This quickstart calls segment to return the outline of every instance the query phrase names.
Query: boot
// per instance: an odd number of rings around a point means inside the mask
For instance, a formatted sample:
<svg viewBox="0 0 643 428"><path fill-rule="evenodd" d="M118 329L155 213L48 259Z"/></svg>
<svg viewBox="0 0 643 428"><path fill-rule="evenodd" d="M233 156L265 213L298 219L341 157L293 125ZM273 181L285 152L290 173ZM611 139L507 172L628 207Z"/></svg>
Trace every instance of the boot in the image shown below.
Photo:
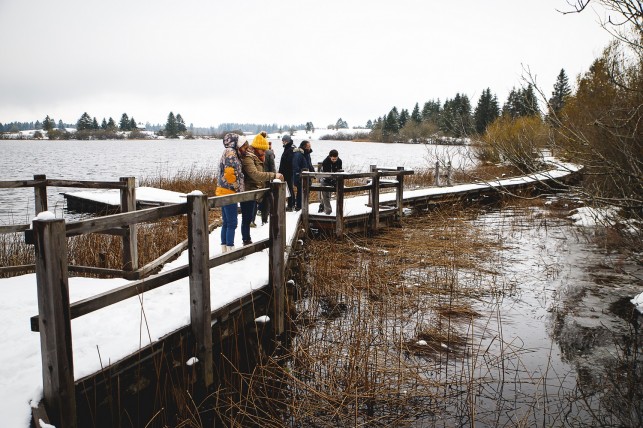
<svg viewBox="0 0 643 428"><path fill-rule="evenodd" d="M235 249L235 247L233 246L227 246L227 250L228 252L236 250Z"/></svg>
<svg viewBox="0 0 643 428"><path fill-rule="evenodd" d="M221 246L221 252L222 254L227 252L228 250L228 246L223 244Z"/></svg>

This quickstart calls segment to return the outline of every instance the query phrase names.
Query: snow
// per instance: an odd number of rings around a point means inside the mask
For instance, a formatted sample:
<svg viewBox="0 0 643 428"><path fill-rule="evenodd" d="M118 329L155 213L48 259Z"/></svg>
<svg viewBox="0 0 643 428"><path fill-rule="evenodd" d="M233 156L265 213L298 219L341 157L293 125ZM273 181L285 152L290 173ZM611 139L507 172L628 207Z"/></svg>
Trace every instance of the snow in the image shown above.
<svg viewBox="0 0 643 428"><path fill-rule="evenodd" d="M142 202L157 202L167 204L181 203L186 201L186 194L167 190L142 186L144 187L137 187L135 191L137 201ZM113 206L120 206L120 189L98 189L96 190L89 190L65 192L62 194L94 201ZM193 191L189 194L200 194Z"/></svg>
<svg viewBox="0 0 643 428"><path fill-rule="evenodd" d="M189 280L185 278L175 282L73 320L72 331L75 379L79 379L117 361L165 335L190 323ZM42 397L40 342L39 333L31 332L29 319L38 313L35 273L0 280L0 332L4 345L0 351L0 411L3 427L29 427L32 408ZM268 249L237 261L213 268L210 272L211 284L211 308L219 308L268 283ZM502 186L514 182L534 181L550 177L559 177L579 167L571 164L558 164L558 169L526 178L499 180L489 183L478 183L456 186L405 191L405 197L448 192L489 185ZM128 284L126 279L104 279L69 277L70 302L74 302ZM185 202L185 195L149 188L137 188L137 197L168 202ZM366 196L345 199L345 214L357 214L369 212ZM287 243L293 242L300 212L287 212L286 217ZM220 229L215 229L209 240L211 256L220 253ZM255 241L268 238L269 226L257 223L257 227L250 230ZM179 258L163 267L165 271L187 264L188 254L186 250ZM91 198L103 198L102 202L114 201L110 192L73 192L82 194L91 193ZM643 312L643 292L631 301ZM254 321L265 323L271 320L266 316L260 316ZM38 218L42 220L51 218L52 213L41 213ZM383 194L380 201L392 199L395 194ZM310 205L310 213L316 213L317 203ZM237 228L236 242L241 243L240 228ZM185 363L194 364L195 359Z"/></svg>

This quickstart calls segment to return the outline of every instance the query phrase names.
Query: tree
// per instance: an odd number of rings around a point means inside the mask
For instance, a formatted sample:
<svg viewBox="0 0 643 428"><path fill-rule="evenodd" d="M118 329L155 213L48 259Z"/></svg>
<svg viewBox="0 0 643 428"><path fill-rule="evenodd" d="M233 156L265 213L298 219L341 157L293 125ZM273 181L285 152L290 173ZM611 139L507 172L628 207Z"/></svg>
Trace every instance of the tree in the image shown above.
<svg viewBox="0 0 643 428"><path fill-rule="evenodd" d="M78 131L91 130L93 126L93 122L91 117L89 116L87 112L84 112L79 119L76 124L76 127Z"/></svg>
<svg viewBox="0 0 643 428"><path fill-rule="evenodd" d="M473 129L473 123L471 115L471 105L468 96L457 93L453 100L446 99L441 112L439 126L442 131L456 137L460 137L471 133Z"/></svg>
<svg viewBox="0 0 643 428"><path fill-rule="evenodd" d="M108 129L108 125L106 120L104 117L101 124L101 129L106 130Z"/></svg>
<svg viewBox="0 0 643 428"><path fill-rule="evenodd" d="M180 134L187 132L187 129L184 121L181 115L179 114L176 115L177 128L177 132Z"/></svg>
<svg viewBox="0 0 643 428"><path fill-rule="evenodd" d="M47 115L43 122L43 130L47 131L48 132L54 129L55 123L56 122Z"/></svg>
<svg viewBox="0 0 643 428"><path fill-rule="evenodd" d="M65 129L65 127L62 121L62 120L59 119L58 124L58 129L63 130Z"/></svg>
<svg viewBox="0 0 643 428"><path fill-rule="evenodd" d="M175 115L171 112L170 112L166 123L164 132L165 136L169 137L170 138L176 138L178 135L178 127Z"/></svg>
<svg viewBox="0 0 643 428"><path fill-rule="evenodd" d="M398 118L398 129L402 129L406 124L408 121L410 117L409 113L407 109L402 109L402 110Z"/></svg>
<svg viewBox="0 0 643 428"><path fill-rule="evenodd" d="M117 127L115 121L112 117L110 117L107 124L107 129L112 131L116 129Z"/></svg>
<svg viewBox="0 0 643 428"><path fill-rule="evenodd" d="M441 112L441 104L439 99L436 101L428 101L424 104L421 115L422 117L422 121L430 121L436 124L439 122L439 116Z"/></svg>
<svg viewBox="0 0 643 428"><path fill-rule="evenodd" d="M366 124L366 128L368 129L372 129L373 127L373 122L369 119Z"/></svg>
<svg viewBox="0 0 643 428"><path fill-rule="evenodd" d="M422 116L420 112L419 105L419 103L416 103L412 111L411 115L411 119L414 123L419 124L420 124L422 120Z"/></svg>
<svg viewBox="0 0 643 428"><path fill-rule="evenodd" d="M562 69L557 77L552 93L552 97L548 100L548 117L557 117L571 93L572 92L566 75L564 69Z"/></svg>
<svg viewBox="0 0 643 428"><path fill-rule="evenodd" d="M99 128L98 122L96 118L94 117L92 121L92 130L98 130Z"/></svg>
<svg viewBox="0 0 643 428"><path fill-rule="evenodd" d="M122 131L126 131L130 130L130 121L128 115L125 113L123 113L119 124L119 129Z"/></svg>
<svg viewBox="0 0 643 428"><path fill-rule="evenodd" d="M499 115L499 108L497 98L496 96L491 94L490 88L486 88L482 93L478 101L478 103L474 111L473 118L475 129L478 134L483 134L489 124L492 124Z"/></svg>
<svg viewBox="0 0 643 428"><path fill-rule="evenodd" d="M137 128L137 124L133 116L130 120L129 125L129 130L136 130Z"/></svg>
<svg viewBox="0 0 643 428"><path fill-rule="evenodd" d="M345 121L341 118L339 118L336 123L335 126L336 129L347 128L348 128L348 125L346 121Z"/></svg>

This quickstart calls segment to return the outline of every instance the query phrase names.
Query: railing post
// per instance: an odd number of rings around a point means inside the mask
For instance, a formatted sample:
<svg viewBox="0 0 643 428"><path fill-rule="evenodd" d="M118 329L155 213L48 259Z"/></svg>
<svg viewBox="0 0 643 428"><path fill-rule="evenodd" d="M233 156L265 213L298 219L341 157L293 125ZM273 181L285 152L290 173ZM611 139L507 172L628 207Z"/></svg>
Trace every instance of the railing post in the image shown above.
<svg viewBox="0 0 643 428"><path fill-rule="evenodd" d="M372 206L372 196L370 191L368 194L368 199L367 206ZM376 172L377 170L377 165L370 165L369 170L369 172Z"/></svg>
<svg viewBox="0 0 643 428"><path fill-rule="evenodd" d="M309 233L309 219L310 183L311 177L303 172L309 171L305 167L302 171L300 180L301 184L301 189L297 189L302 192L301 213L302 225L307 236Z"/></svg>
<svg viewBox="0 0 643 428"><path fill-rule="evenodd" d="M48 210L47 190L46 175L34 175L33 177L35 181L43 180L43 183L35 186L34 185L35 207L35 211L36 215L40 213Z"/></svg>
<svg viewBox="0 0 643 428"><path fill-rule="evenodd" d="M202 381L206 389L214 383L212 340L211 317L210 280L208 263L209 259L209 239L207 195L200 194L189 194L187 198L188 216L188 239L190 303L191 330L196 342L197 356L200 362Z"/></svg>
<svg viewBox="0 0 643 428"><path fill-rule="evenodd" d="M398 174L396 178L398 183L397 182L396 204L398 211L397 215L400 220L403 215L403 200L404 178L404 174ZM397 171L404 171L404 167L397 167Z"/></svg>
<svg viewBox="0 0 643 428"><path fill-rule="evenodd" d="M33 226L38 303L44 400L49 415L56 426L65 427L73 427L77 426L70 311L68 279L67 239L65 233L65 223L64 219L39 220L33 220Z"/></svg>
<svg viewBox="0 0 643 428"><path fill-rule="evenodd" d="M436 161L435 168L435 185L436 187L440 187L440 172L439 161Z"/></svg>
<svg viewBox="0 0 643 428"><path fill-rule="evenodd" d="M274 305L273 314L275 335L280 336L285 332L285 265L286 231L285 192L287 185L283 182L274 181L270 183L271 190L271 194L264 197L272 197L272 209L270 213L269 230L269 237L271 244L269 248L269 283L272 289Z"/></svg>
<svg viewBox="0 0 643 428"><path fill-rule="evenodd" d="M340 176L337 180L337 187L336 210L336 237L340 239L343 237L344 229L344 177Z"/></svg>
<svg viewBox="0 0 643 428"><path fill-rule="evenodd" d="M377 231L379 228L379 207L380 177L381 173L376 171L373 175L371 179L371 188L369 193L371 201L371 219L370 217L371 229L373 231Z"/></svg>
<svg viewBox="0 0 643 428"><path fill-rule="evenodd" d="M452 184L452 166L450 161L447 165L447 186L451 186Z"/></svg>
<svg viewBox="0 0 643 428"><path fill-rule="evenodd" d="M123 271L134 271L138 269L137 231L137 224L132 224L125 227L125 232L123 235ZM120 192L121 200L121 212L129 212L136 211L135 178L133 177L121 177L119 180L126 185L126 188L121 188Z"/></svg>

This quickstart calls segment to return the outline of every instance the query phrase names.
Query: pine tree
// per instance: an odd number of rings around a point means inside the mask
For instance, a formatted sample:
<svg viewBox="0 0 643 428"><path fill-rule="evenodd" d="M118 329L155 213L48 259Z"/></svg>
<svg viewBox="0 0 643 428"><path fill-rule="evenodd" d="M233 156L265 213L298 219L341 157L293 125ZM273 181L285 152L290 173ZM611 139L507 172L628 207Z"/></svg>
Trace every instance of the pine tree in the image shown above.
<svg viewBox="0 0 643 428"><path fill-rule="evenodd" d="M137 128L137 124L133 116L130 120L129 125L129 130L136 130Z"/></svg>
<svg viewBox="0 0 643 428"><path fill-rule="evenodd" d="M407 109L402 109L402 110L398 119L398 125L399 129L402 129L410 119L410 115Z"/></svg>
<svg viewBox="0 0 643 428"><path fill-rule="evenodd" d="M106 120L104 117L101 124L101 129L106 130L108 129L108 125Z"/></svg>
<svg viewBox="0 0 643 428"><path fill-rule="evenodd" d="M119 128L122 131L126 131L130 130L130 123L128 115L125 113L123 113L120 121Z"/></svg>
<svg viewBox="0 0 643 428"><path fill-rule="evenodd" d="M411 120L416 124L417 124L421 123L422 119L422 116L419 109L419 103L416 103L412 111L411 116Z"/></svg>
<svg viewBox="0 0 643 428"><path fill-rule="evenodd" d="M98 122L96 118L94 117L92 121L92 129L94 130L98 130L99 128Z"/></svg>
<svg viewBox="0 0 643 428"><path fill-rule="evenodd" d="M107 124L107 129L112 131L116 129L117 126L116 125L115 120L111 117L110 117Z"/></svg>
<svg viewBox="0 0 643 428"><path fill-rule="evenodd" d="M567 99L571 93L571 89L564 69L561 70L554 85L552 96L548 101L549 105L550 114L557 115L563 107Z"/></svg>
<svg viewBox="0 0 643 428"><path fill-rule="evenodd" d="M177 132L180 134L187 132L187 129L184 121L181 115L179 114L176 115L177 128Z"/></svg>
<svg viewBox="0 0 643 428"><path fill-rule="evenodd" d="M174 112L170 112L165 126L165 130L164 132L167 137L172 138L176 138L178 135L178 128L176 119L173 113Z"/></svg>
<svg viewBox="0 0 643 428"><path fill-rule="evenodd" d="M58 129L63 130L64 130L65 127L61 119L60 121L59 119L58 124Z"/></svg>
<svg viewBox="0 0 643 428"><path fill-rule="evenodd" d="M43 122L43 130L47 131L51 131L54 127L56 122L47 115Z"/></svg>
<svg viewBox="0 0 643 428"><path fill-rule="evenodd" d="M473 115L475 129L479 134L483 134L489 124L493 122L499 115L499 108L496 96L491 94L489 87L482 92Z"/></svg>
<svg viewBox="0 0 643 428"><path fill-rule="evenodd" d="M78 131L89 130L91 130L93 125L92 120L92 119L88 114L87 112L84 112L80 118L77 122L76 127Z"/></svg>

